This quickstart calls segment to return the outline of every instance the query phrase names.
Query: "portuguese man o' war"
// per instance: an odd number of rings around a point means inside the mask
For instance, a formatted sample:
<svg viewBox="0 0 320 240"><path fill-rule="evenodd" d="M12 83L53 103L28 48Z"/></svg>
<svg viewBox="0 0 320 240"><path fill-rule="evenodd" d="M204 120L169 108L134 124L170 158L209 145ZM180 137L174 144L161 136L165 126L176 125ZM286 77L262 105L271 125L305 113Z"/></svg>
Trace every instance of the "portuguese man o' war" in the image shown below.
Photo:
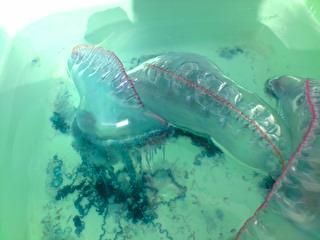
<svg viewBox="0 0 320 240"><path fill-rule="evenodd" d="M320 239L319 231L320 221L320 163L319 159L320 153L320 125L319 121L320 115L320 81L308 80L290 76L284 76L269 80L266 84L266 90L278 99L284 116L297 138L296 150L294 151L281 175L277 180L270 192L251 218L247 220L238 233L236 239L283 239L285 230L286 239L298 240L302 239L315 240Z"/></svg>
<svg viewBox="0 0 320 240"><path fill-rule="evenodd" d="M172 53L162 54L146 61L127 72L114 53L98 47L80 45L74 49L68 63L68 70L78 89L81 99L80 105L77 111L75 123L82 132L102 142L130 140L149 136L153 133L167 128L171 125L200 136L210 138L225 152L249 166L275 176L280 175L265 200L252 216L246 221L237 234L236 239L282 239L284 229L291 233L290 239L319 239L318 229L320 212L320 165L318 159L320 152L319 124L320 104L320 82L288 76L271 79L266 82L266 91L278 100L280 108L279 114L260 98L244 89L227 77L207 58L195 54L185 53Z"/></svg>
<svg viewBox="0 0 320 240"><path fill-rule="evenodd" d="M174 125L200 135L211 137L216 145L242 162L257 169L273 174L283 166L291 149L290 136L286 126L278 114L260 98L239 86L225 75L212 63L206 58L192 53L168 53L149 60L128 72L129 76L133 79L138 93L147 108L156 113Z"/></svg>
<svg viewBox="0 0 320 240"><path fill-rule="evenodd" d="M118 137L122 139L121 128L117 128L116 124L131 117L135 121L140 123L128 125L126 133L128 138L136 131L146 132L158 128L160 124L159 119L164 118L173 125L207 137L213 137L214 141L226 151L251 166L269 172L279 169L279 162L283 162L290 149L289 138L286 128L279 117L261 99L237 86L212 64L202 57L194 54L187 54L171 53L156 57L131 70L128 77L122 66L113 53L98 48L86 46L79 46L74 49L72 56L69 60L69 72L76 85L81 96L80 110L77 116L77 123L84 132L93 132L97 136ZM243 151L238 147L240 135L243 144L247 144L247 148L253 149L243 157ZM255 149L256 142L264 143L267 147ZM145 109L151 110L155 114L150 117ZM123 119L111 119L115 116L121 116ZM156 114L162 117L153 118ZM280 149L288 149L282 153Z"/></svg>
<svg viewBox="0 0 320 240"><path fill-rule="evenodd" d="M161 128L166 122L177 127L205 137L211 137L218 146L235 158L248 165L267 173L276 174L285 164L291 149L290 135L287 128L278 114L261 99L237 85L227 77L212 63L206 58L195 54L185 53L171 53L160 55L143 63L126 73L122 65L114 54L99 47L82 46L75 47L69 61L68 68L71 76L78 88L81 97L80 110L77 116L77 123L84 132L92 132L98 136L121 138L125 137L130 138L135 134L151 131ZM129 118L136 124L127 125L125 132L115 127L117 121ZM98 126L93 129L93 125Z"/></svg>
<svg viewBox="0 0 320 240"><path fill-rule="evenodd" d="M84 46L79 46L74 49L71 57L68 62L68 71L76 86L80 96L80 103L76 115L76 122L81 131L88 135L103 141L121 141L128 140L128 138L141 137L149 132L155 132L160 130L166 128L167 124L164 120L152 113L147 111L142 108L142 103L135 91L132 81L127 76L121 63L113 53L99 48L92 48ZM111 91L115 94L110 95ZM121 85L117 85L120 81Z"/></svg>

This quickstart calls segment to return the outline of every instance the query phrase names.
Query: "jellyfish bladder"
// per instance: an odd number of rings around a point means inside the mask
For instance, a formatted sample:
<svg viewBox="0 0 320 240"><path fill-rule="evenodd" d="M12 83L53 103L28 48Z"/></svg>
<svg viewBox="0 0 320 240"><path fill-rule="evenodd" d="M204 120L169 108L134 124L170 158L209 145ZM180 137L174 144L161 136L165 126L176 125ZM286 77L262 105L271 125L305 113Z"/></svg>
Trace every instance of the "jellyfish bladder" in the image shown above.
<svg viewBox="0 0 320 240"><path fill-rule="evenodd" d="M266 103L256 95L242 88L222 73L220 69L205 57L189 53L168 53L156 57L145 62L128 72L129 77L134 81L135 87L145 107L159 115L175 126L203 136L211 137L216 144L227 153L249 166L267 173L275 174L284 166L291 149L290 135L286 126L279 115Z"/></svg>
<svg viewBox="0 0 320 240"><path fill-rule="evenodd" d="M69 72L78 89L81 99L76 121L82 131L100 138L107 138L120 139L126 137L134 136L161 128L168 122L170 124L198 135L210 138L227 153L249 166L267 173L278 173L285 164L291 149L290 136L285 125L277 113L260 98L237 85L227 77L212 63L206 58L195 54L185 53L172 53L164 54L148 60L126 73L123 66L117 57L111 52L98 47L81 45L74 49L68 63Z"/></svg>
<svg viewBox="0 0 320 240"><path fill-rule="evenodd" d="M68 70L78 89L81 99L75 122L81 131L93 137L103 140L113 139L119 141L124 138L134 138L166 127L168 123L201 136L209 137L228 153L245 164L268 173L279 170L282 164L284 169L263 203L245 223L237 234L236 239L282 239L285 233L288 239L319 239L318 229L320 222L320 136L319 116L320 112L320 82L287 76L269 80L266 85L266 91L278 99L285 122L274 110L258 97L242 88L227 77L212 63L207 59L198 55L183 53L171 53L160 55L145 62L126 73L123 66L114 54L101 48L89 46L80 46L75 48L68 62Z"/></svg>
<svg viewBox="0 0 320 240"><path fill-rule="evenodd" d="M130 139L163 129L167 127L167 123L157 115L145 110L132 82L126 73L122 64L114 54L101 48L92 47L81 45L73 49L71 56L68 60L68 70L69 74L76 86L80 96L80 103L76 113L75 122L81 131L90 137L104 141L123 141L126 139Z"/></svg>
<svg viewBox="0 0 320 240"><path fill-rule="evenodd" d="M273 96L277 98L284 116L296 139L296 149L292 154L284 170L263 202L255 212L251 218L246 221L238 233L236 239L255 239L259 240L272 239L288 239L297 240L301 239L312 240L316 240L320 239L319 231L320 221L320 129L320 81L308 80L290 76L284 76L267 81L266 85L267 91Z"/></svg>

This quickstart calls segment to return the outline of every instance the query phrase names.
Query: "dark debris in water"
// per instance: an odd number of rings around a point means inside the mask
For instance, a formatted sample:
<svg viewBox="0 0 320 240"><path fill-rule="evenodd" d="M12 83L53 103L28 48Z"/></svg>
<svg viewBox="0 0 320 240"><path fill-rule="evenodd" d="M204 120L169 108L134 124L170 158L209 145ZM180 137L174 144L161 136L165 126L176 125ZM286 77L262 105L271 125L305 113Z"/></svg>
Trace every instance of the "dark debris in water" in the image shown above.
<svg viewBox="0 0 320 240"><path fill-rule="evenodd" d="M219 56L221 57L229 60L239 55L244 53L245 51L240 47L225 47L221 49L218 52Z"/></svg>

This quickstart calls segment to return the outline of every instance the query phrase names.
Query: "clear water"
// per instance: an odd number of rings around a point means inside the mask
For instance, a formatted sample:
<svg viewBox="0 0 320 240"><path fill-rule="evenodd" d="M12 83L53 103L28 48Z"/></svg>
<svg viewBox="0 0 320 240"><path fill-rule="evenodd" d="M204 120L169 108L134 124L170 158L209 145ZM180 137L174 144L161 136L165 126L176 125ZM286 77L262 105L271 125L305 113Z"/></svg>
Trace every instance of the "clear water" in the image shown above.
<svg viewBox="0 0 320 240"><path fill-rule="evenodd" d="M55 109L56 96L67 91L71 94L70 104L77 104L78 98L72 82L68 77L65 70L66 60L73 46L80 43L98 44L117 53L128 69L137 64L138 59L146 56L169 51L183 51L199 53L212 59L228 76L247 89L255 93L274 106L263 90L265 80L274 76L285 74L316 78L320 77L317 63L320 59L317 6L310 1L303 4L299 1L290 2L290 8L284 3L280 4L275 1L249 1L245 4L231 1L200 1L196 3L192 1L157 2L137 0L130 3L123 3L119 6L95 8L62 13L43 18L18 32L10 45L6 45L7 35L0 30L0 53L7 57L2 57L0 99L0 157L0 239L33 239L77 239L73 218L78 214L74 204L76 194L67 197L61 201L54 201L54 188L50 187L51 176L46 169L56 154L62 160L64 173L72 173L82 160L72 145L72 138L55 130L50 119ZM177 138L170 137L160 144L142 150L142 164L150 173L156 169L170 169L175 179L168 177L166 171L163 176L156 176L154 183L158 187L157 201L166 203L157 205L154 223L133 223L119 207L110 207L105 226L106 233L103 239L232 239L242 224L261 203L268 189L268 178L234 161L223 154L213 154L207 157L204 149L191 141L190 137L181 136ZM103 230L104 218L92 209L84 220L86 225L78 239L98 239ZM182 189L186 189L185 196L180 198ZM250 150L242 146L244 151ZM59 230L65 231L64 236Z"/></svg>

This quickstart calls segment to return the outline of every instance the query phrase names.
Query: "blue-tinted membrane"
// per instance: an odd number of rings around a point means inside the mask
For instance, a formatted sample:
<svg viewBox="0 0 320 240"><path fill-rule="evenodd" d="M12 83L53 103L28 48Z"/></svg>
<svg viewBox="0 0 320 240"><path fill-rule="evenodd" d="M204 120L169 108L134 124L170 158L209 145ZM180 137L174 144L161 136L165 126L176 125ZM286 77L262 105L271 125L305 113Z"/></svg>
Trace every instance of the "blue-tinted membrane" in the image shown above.
<svg viewBox="0 0 320 240"><path fill-rule="evenodd" d="M244 89L229 78L213 63L206 57L190 53L166 53L150 59L142 63L128 72L128 76L134 81L136 90L146 108L167 120L169 123L198 135L209 137L228 154L245 164L267 174L278 175L288 158L291 151L291 137L287 127L280 116L265 102L254 94ZM242 149L250 149L250 155ZM241 142L237 141L241 137Z"/></svg>
<svg viewBox="0 0 320 240"><path fill-rule="evenodd" d="M287 109L282 109L286 120L295 116L295 121L287 122L291 125L292 131L296 131L296 135L301 137L285 169L275 183L272 189L263 202L253 215L252 217L247 220L238 233L236 239L283 239L285 233L287 239L301 239L316 240L320 239L319 231L320 219L320 170L320 139L319 135L320 131L320 81L304 79L290 76L283 76L268 81L267 85L272 94L276 96L281 106ZM302 95L304 99L301 100Z"/></svg>
<svg viewBox="0 0 320 240"><path fill-rule="evenodd" d="M125 140L134 138L140 135L144 135L149 132L156 132L168 127L165 121L150 113L144 109L141 100L136 92L132 81L127 75L122 64L113 53L105 50L99 47L81 45L74 48L71 56L68 60L68 71L71 78L74 82L80 96L80 103L77 109L75 121L79 128L85 133L101 140L105 140L109 141L116 140Z"/></svg>

